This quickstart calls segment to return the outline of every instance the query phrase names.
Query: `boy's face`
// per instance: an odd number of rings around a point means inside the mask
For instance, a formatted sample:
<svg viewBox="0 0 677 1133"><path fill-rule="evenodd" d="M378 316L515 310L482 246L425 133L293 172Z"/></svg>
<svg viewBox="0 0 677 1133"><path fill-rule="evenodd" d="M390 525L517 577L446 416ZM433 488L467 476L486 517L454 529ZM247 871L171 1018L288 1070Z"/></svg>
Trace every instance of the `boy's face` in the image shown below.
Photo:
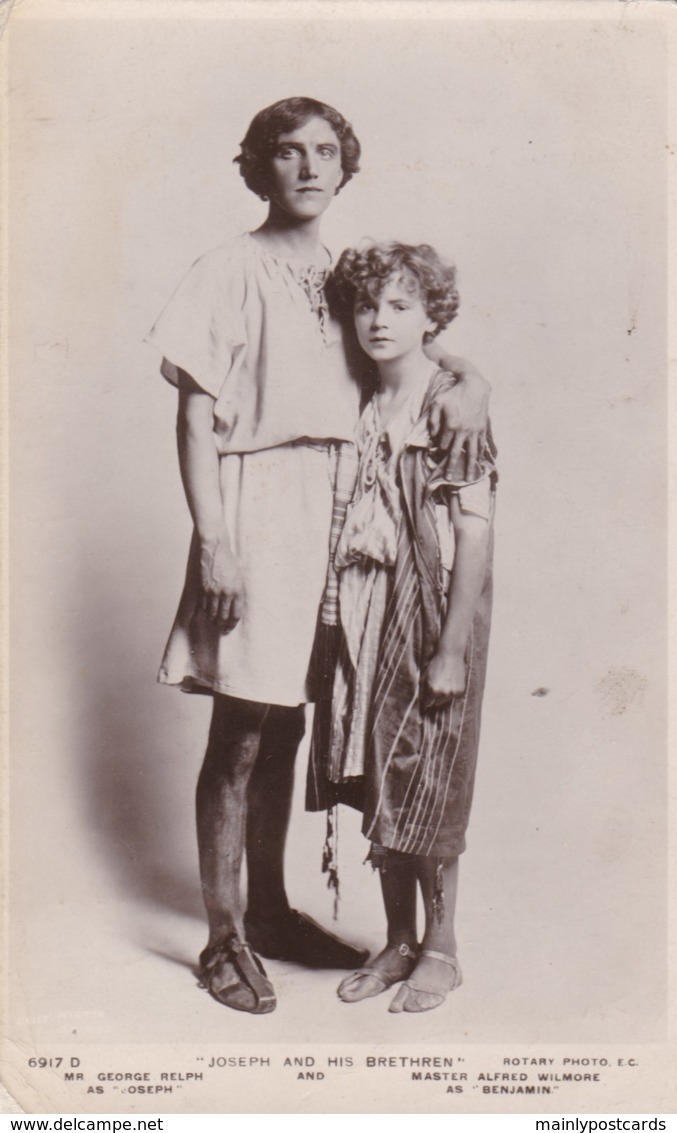
<svg viewBox="0 0 677 1133"><path fill-rule="evenodd" d="M378 297L372 298L367 294L358 295L355 302L354 315L357 337L362 348L375 362L388 361L421 350L425 333L435 329L424 307L416 280L406 274L389 277Z"/></svg>
<svg viewBox="0 0 677 1133"><path fill-rule="evenodd" d="M270 198L290 217L301 220L313 218L322 214L332 201L343 177L340 142L331 126L323 118L313 117L291 132L280 135L271 161Z"/></svg>

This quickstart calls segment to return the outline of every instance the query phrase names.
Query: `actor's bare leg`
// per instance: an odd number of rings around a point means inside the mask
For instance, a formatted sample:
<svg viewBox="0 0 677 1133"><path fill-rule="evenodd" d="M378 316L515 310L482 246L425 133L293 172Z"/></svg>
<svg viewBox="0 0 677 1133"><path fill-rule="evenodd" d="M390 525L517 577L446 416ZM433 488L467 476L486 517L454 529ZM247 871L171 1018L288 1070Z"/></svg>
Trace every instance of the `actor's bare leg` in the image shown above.
<svg viewBox="0 0 677 1133"><path fill-rule="evenodd" d="M274 993L262 967L245 942L240 893L241 866L245 839L248 785L259 751L261 732L268 705L216 695L206 754L197 784L196 801L198 841L202 888L209 924L209 943L200 958L201 981L220 1002L239 1010L262 1014L275 1007Z"/></svg>
<svg viewBox="0 0 677 1133"><path fill-rule="evenodd" d="M290 908L284 884L284 855L293 793L295 757L305 731L305 707L271 706L262 727L258 756L249 782L246 844L247 848L248 904L244 922L247 939L256 951L268 958L294 961L305 966L328 968L350 968L363 962L369 953L353 947L319 925L306 915ZM318 850L317 869L320 863Z"/></svg>
<svg viewBox="0 0 677 1133"><path fill-rule="evenodd" d="M207 750L197 784L196 800L197 830L202 890L209 923L209 946L233 932L243 936L243 927L240 888L241 866L245 840L248 784L258 755L262 727L268 707L264 704L215 695Z"/></svg>
<svg viewBox="0 0 677 1133"><path fill-rule="evenodd" d="M291 810L296 755L305 731L305 711L302 705L295 708L271 706L263 725L257 759L249 782L246 839L248 886L247 919L259 924L279 921L288 915L289 907L284 878L284 854Z"/></svg>
<svg viewBox="0 0 677 1133"><path fill-rule="evenodd" d="M356 1002L378 994L410 975L417 958L416 901L417 897L417 862L410 858L391 853L387 855L379 870L382 892L388 927L388 943L369 965L347 977L339 986L337 994L344 1002Z"/></svg>

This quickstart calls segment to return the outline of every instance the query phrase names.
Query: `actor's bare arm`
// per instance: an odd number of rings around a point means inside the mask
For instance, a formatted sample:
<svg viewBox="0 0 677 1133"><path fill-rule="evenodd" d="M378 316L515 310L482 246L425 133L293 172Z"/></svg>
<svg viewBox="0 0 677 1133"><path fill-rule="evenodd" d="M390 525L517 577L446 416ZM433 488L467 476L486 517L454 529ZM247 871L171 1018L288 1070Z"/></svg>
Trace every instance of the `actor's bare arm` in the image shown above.
<svg viewBox="0 0 677 1133"><path fill-rule="evenodd" d="M179 370L179 401L177 421L177 438L180 468L185 494L198 537L200 550L200 578L203 595L202 604L205 611L224 634L234 628L241 616L242 610L243 583L238 563L232 551L228 534L224 524L219 474L219 458L214 441L213 428L214 399L199 388L189 375Z"/></svg>

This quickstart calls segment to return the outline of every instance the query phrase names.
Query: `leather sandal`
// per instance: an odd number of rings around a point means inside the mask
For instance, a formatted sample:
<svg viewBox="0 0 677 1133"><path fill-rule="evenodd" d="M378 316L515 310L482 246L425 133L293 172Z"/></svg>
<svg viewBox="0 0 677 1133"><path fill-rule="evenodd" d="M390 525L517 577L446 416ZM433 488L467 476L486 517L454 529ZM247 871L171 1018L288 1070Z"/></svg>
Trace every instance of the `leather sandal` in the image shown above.
<svg viewBox="0 0 677 1133"><path fill-rule="evenodd" d="M277 1007L275 993L262 964L248 943L242 941L233 933L221 942L205 949L199 957L199 985L207 990L220 1003L234 1009L255 1014L269 1013Z"/></svg>
<svg viewBox="0 0 677 1133"><path fill-rule="evenodd" d="M345 1002L356 1002L380 994L396 983L406 978L412 972L418 957L418 952L404 943L398 944L389 943L376 958L376 962L390 953L395 953L410 961L406 971L399 975L391 975L386 971L372 966L359 968L342 981L337 990L338 996ZM368 978L376 981L376 986L369 990L367 982ZM357 994L348 994L352 987Z"/></svg>
<svg viewBox="0 0 677 1133"><path fill-rule="evenodd" d="M421 1012L437 1008L444 1002L449 992L459 987L463 979L462 974L457 958L432 950L422 950L419 955L423 957L428 957L441 962L453 968L453 982L450 988L443 992L421 986L413 979L406 980L389 1006L389 1011L393 1013L408 1012L408 1013ZM419 996L425 996L427 1001L420 1000Z"/></svg>

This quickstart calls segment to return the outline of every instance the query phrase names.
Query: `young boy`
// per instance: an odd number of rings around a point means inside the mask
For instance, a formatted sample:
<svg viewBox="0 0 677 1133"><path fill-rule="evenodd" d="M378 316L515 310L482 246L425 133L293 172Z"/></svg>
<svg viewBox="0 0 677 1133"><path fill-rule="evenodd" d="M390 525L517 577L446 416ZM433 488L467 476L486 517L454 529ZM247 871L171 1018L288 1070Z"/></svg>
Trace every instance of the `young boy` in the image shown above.
<svg viewBox="0 0 677 1133"><path fill-rule="evenodd" d="M458 305L455 273L427 244L415 247L395 243L345 251L332 278L337 308L352 315L360 347L376 365L376 389L355 431L358 460L355 490L334 555L339 584L341 637L328 735L315 737L315 759L324 738L326 777L340 799L342 789L362 790L363 831L372 843L370 861L379 868L388 926L387 945L369 967L362 968L340 983L338 994L346 1003L372 996L405 979L389 1010L421 1011L436 1007L461 980L453 928L458 869L472 797L490 621L492 520L495 480L493 442L488 445L473 483L432 445L427 425L430 401L455 379L432 364L423 347L454 318ZM416 882L422 889L426 923L421 948L416 941Z"/></svg>

